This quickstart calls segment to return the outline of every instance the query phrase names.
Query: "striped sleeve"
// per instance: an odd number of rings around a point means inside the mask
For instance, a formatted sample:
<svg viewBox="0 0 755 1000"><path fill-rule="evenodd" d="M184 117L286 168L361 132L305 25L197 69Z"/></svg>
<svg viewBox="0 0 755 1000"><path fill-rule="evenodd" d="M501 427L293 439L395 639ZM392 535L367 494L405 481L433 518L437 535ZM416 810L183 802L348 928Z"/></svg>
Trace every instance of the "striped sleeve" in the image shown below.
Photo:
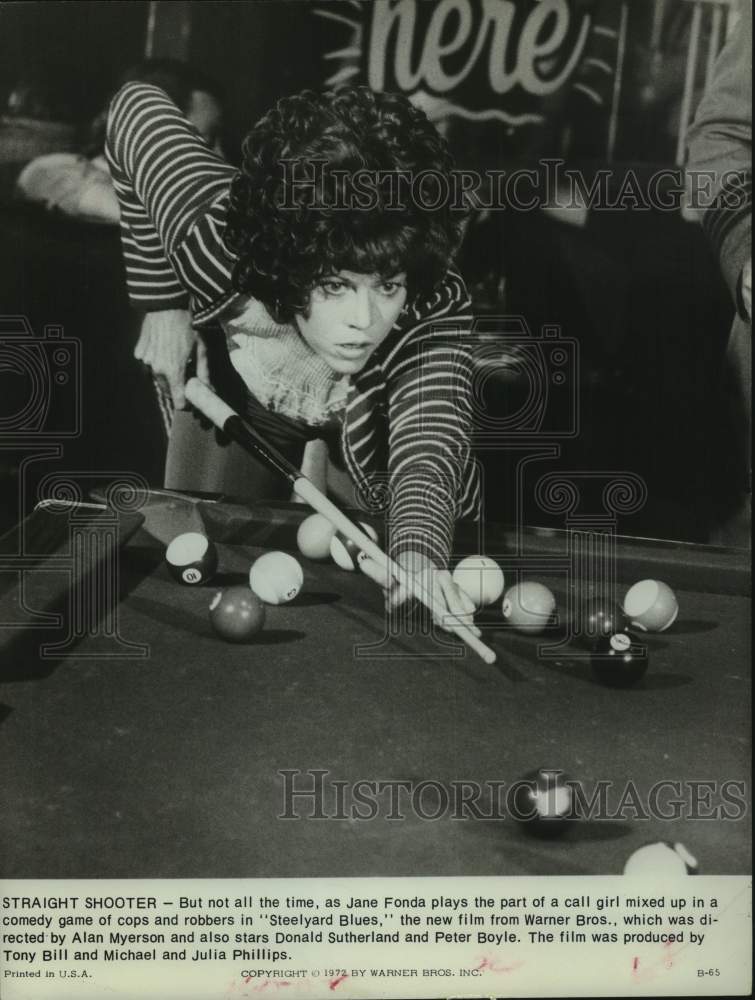
<svg viewBox="0 0 755 1000"><path fill-rule="evenodd" d="M391 475L390 552L393 557L409 549L423 553L443 568L449 564L455 521L473 507L476 478L472 473L471 441L472 429L472 359L464 337L472 321L471 305L465 286L458 276L450 274L427 308L413 318L418 321L387 359L389 424L389 470Z"/></svg>
<svg viewBox="0 0 755 1000"><path fill-rule="evenodd" d="M191 300L226 293L229 274L224 252L207 238L213 227L206 218L218 200L227 194L234 169L211 151L181 112L161 89L147 84L126 83L111 103L107 129L106 153L121 211L121 234L130 298L135 305L145 310L185 307ZM205 229L204 235L188 249L197 264L196 270L184 266L183 274L178 263L186 259L186 236L197 227ZM204 285L208 274L212 285Z"/></svg>

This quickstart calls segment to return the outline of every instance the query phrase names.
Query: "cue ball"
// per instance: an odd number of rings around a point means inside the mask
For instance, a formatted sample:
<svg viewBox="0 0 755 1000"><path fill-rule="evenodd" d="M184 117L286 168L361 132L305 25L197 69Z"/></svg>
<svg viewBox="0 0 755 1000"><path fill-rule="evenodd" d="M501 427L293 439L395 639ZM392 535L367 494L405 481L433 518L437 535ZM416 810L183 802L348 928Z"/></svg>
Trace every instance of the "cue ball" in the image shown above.
<svg viewBox="0 0 755 1000"><path fill-rule="evenodd" d="M623 603L623 611L633 626L643 631L654 632L662 632L671 626L677 618L679 607L675 594L669 586L661 581L647 579L634 584L626 593Z"/></svg>
<svg viewBox="0 0 755 1000"><path fill-rule="evenodd" d="M482 555L473 555L462 560L455 568L452 575L453 582L474 602L476 608L491 604L499 600L503 593L505 584L503 572L498 565L492 558Z"/></svg>
<svg viewBox="0 0 755 1000"><path fill-rule="evenodd" d="M506 592L502 606L503 617L511 625L523 632L536 634L542 632L551 621L555 612L556 602L553 593L544 585L534 582L525 582L514 585Z"/></svg>
<svg viewBox="0 0 755 1000"><path fill-rule="evenodd" d="M308 559L321 560L328 558L330 554L330 545L335 532L335 528L328 519L321 514L314 513L303 520L297 532L297 546L300 553Z"/></svg>
<svg viewBox="0 0 755 1000"><path fill-rule="evenodd" d="M527 832L536 836L557 836L564 832L576 817L574 810L574 793L568 778L560 771L556 769L541 768L527 774L513 785L513 797L511 803L511 813L514 819L523 824Z"/></svg>
<svg viewBox="0 0 755 1000"><path fill-rule="evenodd" d="M198 532L186 532L174 538L166 548L165 559L169 572L176 580L185 585L194 586L207 582L214 576L218 566L218 554L215 545L204 535Z"/></svg>
<svg viewBox="0 0 755 1000"><path fill-rule="evenodd" d="M251 565L249 576L249 584L253 592L262 600L268 604L277 605L289 602L298 595L303 585L303 571L296 559L287 553L280 551L272 551L261 556Z"/></svg>
<svg viewBox="0 0 755 1000"><path fill-rule="evenodd" d="M245 585L236 585L218 591L209 605L210 621L216 633L228 642L243 642L257 633L264 627L266 613L264 603Z"/></svg>
<svg viewBox="0 0 755 1000"><path fill-rule="evenodd" d="M659 879L697 874L699 864L682 843L659 842L643 845L631 855L625 864L623 875L642 877L647 876Z"/></svg>
<svg viewBox="0 0 755 1000"><path fill-rule="evenodd" d="M342 569L348 571L354 571L359 564L368 557L355 544L339 531L336 531L330 543L330 554L337 565ZM359 525L366 534L371 537L373 541L377 542L378 534L372 526L360 521Z"/></svg>
<svg viewBox="0 0 755 1000"><path fill-rule="evenodd" d="M649 659L646 647L633 641L632 634L624 630L613 634L598 638L593 646L590 661L593 673L600 682L610 687L630 687L639 681L647 671L649 664Z"/></svg>

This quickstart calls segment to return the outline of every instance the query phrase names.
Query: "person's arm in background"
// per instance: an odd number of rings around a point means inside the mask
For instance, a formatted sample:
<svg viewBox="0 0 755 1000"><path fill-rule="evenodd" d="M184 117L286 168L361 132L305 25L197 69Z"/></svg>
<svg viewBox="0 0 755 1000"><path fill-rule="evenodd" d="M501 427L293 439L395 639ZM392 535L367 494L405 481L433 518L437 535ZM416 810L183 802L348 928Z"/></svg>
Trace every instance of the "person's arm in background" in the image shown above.
<svg viewBox="0 0 755 1000"><path fill-rule="evenodd" d="M723 404L728 420L727 434L728 462L734 476L725 506L712 526L709 540L717 544L749 547L751 538L751 316L752 100L752 12L749 0L740 4L740 20L732 25L729 37L715 65L712 78L699 106L690 134L688 154L688 185L695 191L695 175L702 170L712 177L712 203L707 200L702 215L702 225L717 256L722 273L736 306L736 313L729 336L722 376Z"/></svg>
<svg viewBox="0 0 755 1000"><path fill-rule="evenodd" d="M751 320L752 109L752 14L750 0L742 0L740 16L716 63L712 80L701 101L689 137L687 169L692 178L697 171L712 174L712 202L704 208L702 225L718 257L723 275L743 319Z"/></svg>
<svg viewBox="0 0 755 1000"><path fill-rule="evenodd" d="M106 154L121 212L121 233L129 295L132 305L146 313L134 356L150 367L155 375L166 381L175 407L183 407L185 370L195 339L189 307L189 291L180 281L170 260L171 251L206 205L226 191L234 169L208 148L190 123L163 91L151 85L132 83L121 89L111 104L107 127ZM210 275L214 282L223 278Z"/></svg>
<svg viewBox="0 0 755 1000"><path fill-rule="evenodd" d="M18 177L16 188L24 199L45 204L49 209L57 210L69 216L91 222L117 225L119 221L119 206L105 162L96 162L75 154L67 153L55 153L37 157L25 166Z"/></svg>

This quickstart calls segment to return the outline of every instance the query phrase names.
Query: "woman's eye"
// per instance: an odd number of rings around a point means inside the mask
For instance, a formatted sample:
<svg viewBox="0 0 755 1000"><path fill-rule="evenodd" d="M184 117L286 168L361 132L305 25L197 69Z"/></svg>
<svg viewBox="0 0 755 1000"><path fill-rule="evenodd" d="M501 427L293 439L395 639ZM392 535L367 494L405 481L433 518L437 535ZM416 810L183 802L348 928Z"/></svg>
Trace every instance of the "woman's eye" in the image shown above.
<svg viewBox="0 0 755 1000"><path fill-rule="evenodd" d="M403 283L399 281L385 281L379 286L382 293L387 296L394 296L404 287Z"/></svg>
<svg viewBox="0 0 755 1000"><path fill-rule="evenodd" d="M322 281L320 286L325 293L329 295L337 295L344 291L345 287L345 283L336 279L327 279Z"/></svg>

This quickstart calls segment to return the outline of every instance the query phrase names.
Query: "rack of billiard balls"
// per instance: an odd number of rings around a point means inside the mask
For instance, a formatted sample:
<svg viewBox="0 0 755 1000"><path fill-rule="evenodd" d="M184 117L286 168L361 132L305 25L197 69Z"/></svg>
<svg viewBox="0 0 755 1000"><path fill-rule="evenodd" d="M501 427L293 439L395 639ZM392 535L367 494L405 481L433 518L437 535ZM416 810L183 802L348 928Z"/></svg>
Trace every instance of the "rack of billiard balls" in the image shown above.
<svg viewBox="0 0 755 1000"><path fill-rule="evenodd" d="M627 687L639 682L649 667L648 648L638 639L641 632L663 632L673 624L678 614L678 602L671 588L661 581L643 580L629 588L620 607L600 595L588 597L579 607L576 637L589 646L591 667L597 679L608 686ZM303 585L303 572L298 560L286 552L272 551L257 558L250 568L248 586L237 585L217 591L210 604L210 621L217 634L228 641L243 642L254 636L265 626L265 606L288 603L297 596ZM501 602L501 615L505 624L525 634L540 634L556 621L556 600L551 590L539 581L523 580L506 589L503 570L489 555L474 555L462 559L453 570L453 579L475 611ZM218 570L218 553L215 544L201 532L188 532L175 537L166 549L165 560L171 575L185 586L198 586L210 582ZM345 571L356 571L365 555L349 540L335 530L325 516L315 513L304 519L297 530L298 552L309 560L331 559ZM377 541L378 535L373 526L363 522L359 525Z"/></svg>
<svg viewBox="0 0 755 1000"><path fill-rule="evenodd" d="M662 632L672 626L678 616L679 606L673 590L664 582L651 579L640 581L629 588L620 606L601 594L589 596L576 608L576 621L571 621L573 638L589 649L591 667L597 680L610 687L631 687L645 675L649 665L648 647L640 640L641 633ZM503 621L518 632L539 635L556 622L557 602L551 590L540 582L525 580L505 589L504 575L500 567L489 556L475 555L462 560L454 570L453 578L458 587L466 593L477 609L492 605L503 597L501 608Z"/></svg>

